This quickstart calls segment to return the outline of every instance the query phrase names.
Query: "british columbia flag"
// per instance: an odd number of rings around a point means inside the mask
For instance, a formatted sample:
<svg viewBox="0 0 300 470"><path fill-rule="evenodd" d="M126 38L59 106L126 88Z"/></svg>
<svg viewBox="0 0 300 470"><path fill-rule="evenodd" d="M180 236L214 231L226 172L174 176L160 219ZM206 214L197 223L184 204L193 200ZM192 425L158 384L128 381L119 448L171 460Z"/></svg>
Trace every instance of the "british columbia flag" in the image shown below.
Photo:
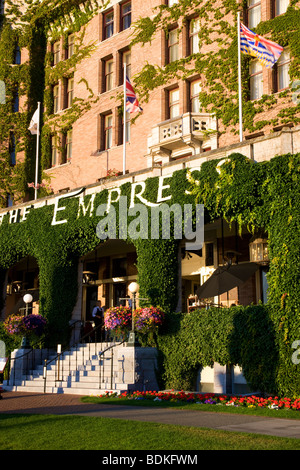
<svg viewBox="0 0 300 470"><path fill-rule="evenodd" d="M143 111L141 107L140 108L139 103L133 88L128 77L126 75L126 111L130 113L138 112L142 112Z"/></svg>
<svg viewBox="0 0 300 470"><path fill-rule="evenodd" d="M241 52L256 57L261 64L266 67L271 68L276 63L280 56L284 48L274 42L264 38L256 34L241 23L240 25L241 43Z"/></svg>

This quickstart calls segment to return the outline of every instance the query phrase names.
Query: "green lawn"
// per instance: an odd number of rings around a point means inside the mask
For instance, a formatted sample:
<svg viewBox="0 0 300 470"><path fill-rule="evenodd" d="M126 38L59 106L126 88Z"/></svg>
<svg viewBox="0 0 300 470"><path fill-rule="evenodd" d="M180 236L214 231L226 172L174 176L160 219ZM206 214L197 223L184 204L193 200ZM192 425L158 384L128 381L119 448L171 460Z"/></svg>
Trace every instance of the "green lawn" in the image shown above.
<svg viewBox="0 0 300 470"><path fill-rule="evenodd" d="M166 451L231 450L300 450L300 440L259 435L255 434L238 433L200 428L161 424L136 422L125 420L97 417L66 416L48 415L29 415L0 414L0 450L99 450L112 451L117 450Z"/></svg>

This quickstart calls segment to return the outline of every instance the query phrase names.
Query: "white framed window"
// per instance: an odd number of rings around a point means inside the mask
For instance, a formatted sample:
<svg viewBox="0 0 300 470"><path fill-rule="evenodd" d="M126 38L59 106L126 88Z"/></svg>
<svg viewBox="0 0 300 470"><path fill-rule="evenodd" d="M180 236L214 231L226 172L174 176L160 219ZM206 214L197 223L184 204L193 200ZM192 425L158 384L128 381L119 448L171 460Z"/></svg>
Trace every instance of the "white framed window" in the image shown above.
<svg viewBox="0 0 300 470"><path fill-rule="evenodd" d="M53 113L57 113L59 110L59 85L55 85L53 88Z"/></svg>
<svg viewBox="0 0 300 470"><path fill-rule="evenodd" d="M190 34L190 52L191 54L195 54L200 52L199 36L200 28L200 20L199 18L195 18L190 21L189 36Z"/></svg>
<svg viewBox="0 0 300 470"><path fill-rule="evenodd" d="M58 155L57 142L57 138L56 136L52 136L51 139L51 165L52 167L57 166L58 162Z"/></svg>
<svg viewBox="0 0 300 470"><path fill-rule="evenodd" d="M289 68L290 66L290 54L288 50L284 50L281 55L278 61L277 62L277 91L279 91L288 88L290 84Z"/></svg>
<svg viewBox="0 0 300 470"><path fill-rule="evenodd" d="M173 90L170 90L169 93L169 113L170 119L174 118L179 116L180 110L179 97L180 99L179 89L177 88Z"/></svg>
<svg viewBox="0 0 300 470"><path fill-rule="evenodd" d="M112 146L112 122L113 118L111 114L104 116L104 142L105 150L110 149Z"/></svg>
<svg viewBox="0 0 300 470"><path fill-rule="evenodd" d="M274 16L278 16L285 13L290 3L290 0L273 0L274 6L273 5Z"/></svg>
<svg viewBox="0 0 300 470"><path fill-rule="evenodd" d="M261 21L261 4L260 0L247 0L248 12L248 25L249 29L255 28Z"/></svg>
<svg viewBox="0 0 300 470"><path fill-rule="evenodd" d="M70 34L68 35L67 44L67 58L71 58L74 53L75 34L74 36L74 34Z"/></svg>
<svg viewBox="0 0 300 470"><path fill-rule="evenodd" d="M58 41L53 44L53 65L56 65L60 60L60 42Z"/></svg>
<svg viewBox="0 0 300 470"><path fill-rule="evenodd" d="M172 29L174 30L169 31L168 45L169 51L169 62L171 62L175 61L179 59L179 45L178 30L176 29Z"/></svg>
<svg viewBox="0 0 300 470"><path fill-rule="evenodd" d="M67 162L71 161L72 155L72 145L73 133L71 128L70 130L68 130L66 137L66 160Z"/></svg>
<svg viewBox="0 0 300 470"><path fill-rule="evenodd" d="M199 100L199 94L201 91L201 84L200 80L196 80L190 83L190 108L191 112L193 112L197 113L201 112L201 104Z"/></svg>
<svg viewBox="0 0 300 470"><path fill-rule="evenodd" d="M108 91L112 89L113 87L113 60L106 60L105 63L105 91Z"/></svg>
<svg viewBox="0 0 300 470"><path fill-rule="evenodd" d="M124 66L124 62L126 65L126 73L129 79L131 78L131 53L130 51L126 51L122 53L122 67L123 71L121 84L122 82L123 84Z"/></svg>
<svg viewBox="0 0 300 470"><path fill-rule="evenodd" d="M131 1L129 1L121 5L121 29L123 30L128 29L131 25Z"/></svg>
<svg viewBox="0 0 300 470"><path fill-rule="evenodd" d="M104 15L104 39L107 39L113 36L114 32L114 13L112 10Z"/></svg>
<svg viewBox="0 0 300 470"><path fill-rule="evenodd" d="M263 72L262 65L257 61L259 60L255 60L250 63L250 70L249 68L250 76L250 100L253 100L260 99L263 93Z"/></svg>
<svg viewBox="0 0 300 470"><path fill-rule="evenodd" d="M74 97L74 78L69 78L67 82L67 106L70 107L72 106L72 104Z"/></svg>

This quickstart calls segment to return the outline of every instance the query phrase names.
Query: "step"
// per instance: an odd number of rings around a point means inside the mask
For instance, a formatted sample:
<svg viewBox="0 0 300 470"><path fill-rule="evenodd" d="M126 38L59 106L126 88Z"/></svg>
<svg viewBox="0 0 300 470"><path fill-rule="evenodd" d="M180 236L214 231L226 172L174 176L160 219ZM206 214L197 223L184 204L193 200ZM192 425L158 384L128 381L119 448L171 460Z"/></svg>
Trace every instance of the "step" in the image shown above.
<svg viewBox="0 0 300 470"><path fill-rule="evenodd" d="M45 363L37 365L34 370L30 371L13 385L4 384L6 390L32 391L39 392L79 394L99 394L111 390L117 393L128 390L129 384L118 383L118 374L120 366L120 361L116 359L112 362L112 351L107 349L114 345L114 356L117 348L126 346L125 344L107 343L91 343L78 346L62 354L59 359L59 374L60 381L56 380L58 371L57 356L55 353L48 358L46 370L46 383L44 377Z"/></svg>
<svg viewBox="0 0 300 470"><path fill-rule="evenodd" d="M10 386L12 387L7 386L3 388L8 391L24 392L41 393L50 393L76 395L84 395L82 396L91 395L96 396L101 394L108 393L115 393L120 394L127 390L125 387L121 389L101 388L102 389L96 388L74 388L60 387L49 385L51 386L46 386L46 390L44 390L44 386L36 387L27 385Z"/></svg>

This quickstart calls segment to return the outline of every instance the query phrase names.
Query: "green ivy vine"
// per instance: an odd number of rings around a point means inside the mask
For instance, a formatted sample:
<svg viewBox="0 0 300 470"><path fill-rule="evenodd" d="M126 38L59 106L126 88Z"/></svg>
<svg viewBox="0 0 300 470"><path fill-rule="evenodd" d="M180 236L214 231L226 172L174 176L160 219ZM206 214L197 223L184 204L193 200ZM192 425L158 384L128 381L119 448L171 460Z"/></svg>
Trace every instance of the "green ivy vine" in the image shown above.
<svg viewBox="0 0 300 470"><path fill-rule="evenodd" d="M163 65L147 63L135 77L135 84L142 99L148 101L152 90L160 86L167 84L176 79L187 79L196 74L200 74L204 86L198 97L204 111L214 113L222 126L219 133L229 132L238 133L239 110L238 99L238 51L236 17L241 5L234 1L223 1L221 7L216 10L213 3L202 0L181 0L170 8L166 5L162 5L155 9L153 17L140 18L135 25L134 38L131 45L144 45L153 41L157 33L161 30L165 31L167 37L169 28L176 25L180 31L190 18L196 16L200 17L200 24L199 41L202 52L184 57L169 64ZM253 101L249 100L249 56L242 55L242 76L243 122L244 129L250 132L258 131L270 124L274 126L290 123L299 124L300 104L293 103L291 90L283 93L277 93L270 95L263 95L261 99ZM300 14L295 1L292 1L286 13L258 25L254 32L265 36L285 47L289 47L291 56L290 78L292 82L299 79L299 36ZM280 104L285 105L271 121L266 113Z"/></svg>

